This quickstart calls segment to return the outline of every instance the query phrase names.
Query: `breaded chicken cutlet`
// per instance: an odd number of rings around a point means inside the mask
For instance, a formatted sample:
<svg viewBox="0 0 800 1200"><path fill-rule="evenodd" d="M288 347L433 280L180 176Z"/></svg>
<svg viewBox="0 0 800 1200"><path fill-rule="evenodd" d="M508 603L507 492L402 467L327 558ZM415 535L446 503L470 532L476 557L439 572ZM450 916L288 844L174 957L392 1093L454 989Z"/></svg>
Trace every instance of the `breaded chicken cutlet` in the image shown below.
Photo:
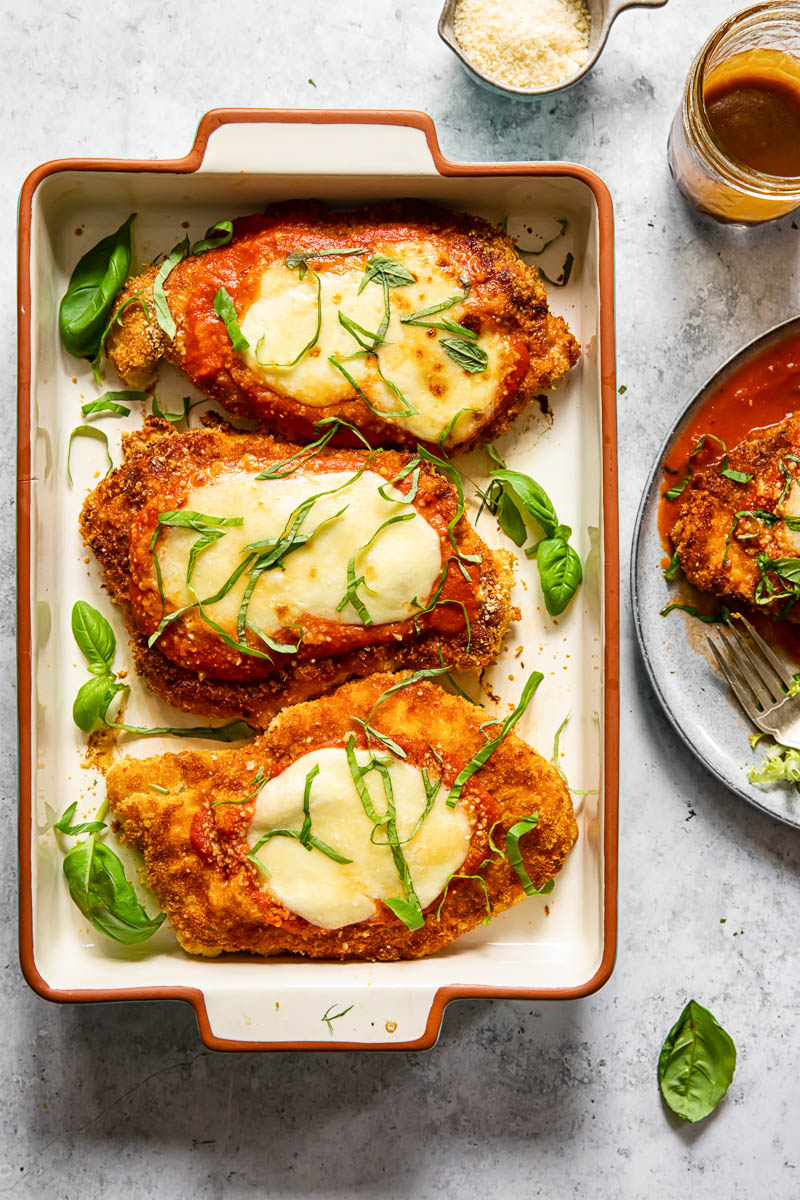
<svg viewBox="0 0 800 1200"><path fill-rule="evenodd" d="M351 677L404 667L478 670L495 659L514 611L509 603L512 556L488 549L465 519L456 486L424 458L397 451L336 450L322 445L298 448L262 434L240 433L221 425L177 434L166 421L150 418L142 431L123 438L124 462L87 496L80 518L82 536L102 566L105 588L124 613L137 668L153 691L179 709L208 716L237 716L263 728L281 707L325 693Z"/></svg>
<svg viewBox="0 0 800 1200"><path fill-rule="evenodd" d="M740 601L770 615L783 615L789 620L800 621L800 515L800 414L772 426L756 430L728 452L728 470L743 477L741 481L722 473L723 458L695 473L686 487L680 512L669 534L685 577L696 587L722 598Z"/></svg>
<svg viewBox="0 0 800 1200"><path fill-rule="evenodd" d="M430 955L472 928L541 888L559 872L578 834L569 793L559 772L511 731L466 783L458 784L459 773L487 743L481 724L484 712L424 680L405 684L402 675L377 675L345 686L329 696L282 711L263 736L241 750L171 754L146 760L124 759L106 777L110 807L125 839L144 854L144 874L186 952L212 956L224 951L275 955L288 952L322 958L389 961Z"/></svg>
<svg viewBox="0 0 800 1200"><path fill-rule="evenodd" d="M154 265L128 282L120 298L120 322L112 327L106 343L108 358L126 384L143 387L161 358L177 366L198 389L234 414L255 419L289 439L311 437L320 418L336 416L356 426L372 444L414 446L420 441L458 452L498 436L539 392L554 385L579 359L579 346L562 318L550 314L539 272L521 262L509 237L480 218L408 200L373 209L336 213L314 203L289 203L234 222L232 240L219 248L185 256L164 278L165 265Z"/></svg>

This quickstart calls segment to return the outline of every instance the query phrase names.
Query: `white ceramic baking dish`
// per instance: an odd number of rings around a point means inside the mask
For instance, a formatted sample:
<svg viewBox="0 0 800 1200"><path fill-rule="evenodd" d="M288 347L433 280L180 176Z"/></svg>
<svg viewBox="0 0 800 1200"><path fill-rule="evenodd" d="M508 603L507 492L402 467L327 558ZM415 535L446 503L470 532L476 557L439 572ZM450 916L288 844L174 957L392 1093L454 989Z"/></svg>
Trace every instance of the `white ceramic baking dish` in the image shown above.
<svg viewBox="0 0 800 1200"><path fill-rule="evenodd" d="M416 113L286 112L216 111L203 118L192 153L177 162L68 160L43 164L24 183L20 214L19 532L20 856L21 960L27 980L39 994L57 1001L86 1001L176 997L193 1003L205 1044L219 1049L290 1048L425 1048L436 1042L445 1003L458 996L570 998L602 986L613 967L616 933L618 721L618 562L611 202L604 184L587 169L568 164L456 164L442 159L431 120ZM83 496L103 468L100 445L76 440L73 450L74 489L67 486L66 461L68 434L81 421L79 404L99 394L87 368L64 353L57 334L57 305L78 256L136 210L135 252L141 262L179 241L186 221L194 238L216 219L255 211L276 200L310 197L343 206L406 196L433 200L501 221L524 243L552 235L559 217L569 220L568 232L538 262L556 277L568 249L576 264L566 287L551 291L551 306L566 317L584 349L580 363L548 401L554 417L528 412L498 444L508 461L539 479L552 495L561 520L573 526L587 577L573 605L556 623L545 615L532 561L522 558L515 598L524 613L483 687L506 703L517 699L526 673L538 667L546 678L518 731L549 756L555 730L568 712L561 762L573 787L590 793L576 798L580 837L550 897L529 900L430 959L392 964L330 963L294 959L192 958L181 951L168 928L140 947L123 948L89 929L68 897L51 819L75 799L81 814L95 809L103 795L102 776L81 764L86 744L70 718L73 698L86 673L70 634L71 604L81 597L100 607L116 626L121 666L127 639L80 542L76 520ZM193 724L145 694L140 683L126 718L144 724ZM173 408L189 388L166 370L158 389L161 402ZM139 422L139 412L124 420L103 422L118 462L120 432ZM149 756L169 742L127 739L126 753ZM484 515L478 530L491 544L508 544L490 516ZM330 1006L351 1010L329 1028L322 1018ZM481 454L459 464L480 475Z"/></svg>

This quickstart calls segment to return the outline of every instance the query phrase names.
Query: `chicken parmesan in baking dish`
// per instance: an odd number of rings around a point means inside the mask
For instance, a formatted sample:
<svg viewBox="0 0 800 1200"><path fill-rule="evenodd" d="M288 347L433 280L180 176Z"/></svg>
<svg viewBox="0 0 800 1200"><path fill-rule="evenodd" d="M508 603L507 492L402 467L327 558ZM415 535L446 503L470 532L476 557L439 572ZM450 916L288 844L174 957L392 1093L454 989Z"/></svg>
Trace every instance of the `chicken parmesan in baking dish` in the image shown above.
<svg viewBox="0 0 800 1200"><path fill-rule="evenodd" d="M165 420L149 419L142 431L124 437L125 461L88 495L81 514L81 533L102 567L106 589L124 614L137 667L153 691L181 710L211 716L237 716L261 727L282 707L321 694L351 677L388 669L447 665L456 669L480 669L494 660L514 611L510 606L511 555L489 550L466 521L460 478L447 464L426 452L333 449L330 443L336 424L309 446L299 447L219 425L177 434Z"/></svg>
<svg viewBox="0 0 800 1200"><path fill-rule="evenodd" d="M210 956L226 951L274 955L290 952L319 958L387 961L425 956L528 896L547 893L576 839L577 829L567 786L559 772L512 732L542 676L531 676L515 712L486 731L480 723L484 711L414 675L377 675L341 687L332 695L282 711L261 738L240 750L170 754L145 760L126 759L112 767L106 780L109 805L124 838L144 854L144 874L186 952Z"/></svg>
<svg viewBox="0 0 800 1200"><path fill-rule="evenodd" d="M177 366L198 389L238 416L253 418L290 438L310 436L321 417L336 416L354 424L374 444L415 445L419 441L457 451L497 436L537 393L552 386L576 363L580 349L562 318L549 313L546 293L537 270L519 260L512 239L480 218L410 201L368 210L334 212L312 203L291 203L234 222L228 233L190 247L188 239L164 261L126 283L106 344L109 360L125 382L138 388L148 381L161 357Z"/></svg>

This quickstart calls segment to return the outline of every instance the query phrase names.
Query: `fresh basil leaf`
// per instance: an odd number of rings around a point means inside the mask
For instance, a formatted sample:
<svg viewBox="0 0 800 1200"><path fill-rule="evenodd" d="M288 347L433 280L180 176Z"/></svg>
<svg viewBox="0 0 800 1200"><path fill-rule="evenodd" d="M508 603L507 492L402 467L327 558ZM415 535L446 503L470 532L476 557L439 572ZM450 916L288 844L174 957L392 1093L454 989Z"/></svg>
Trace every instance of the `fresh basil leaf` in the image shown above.
<svg viewBox="0 0 800 1200"><path fill-rule="evenodd" d="M673 602L660 611L659 615L666 616L670 612L674 610L682 611L707 624L728 623L731 616L730 611L725 605L719 605L713 614L705 614L692 605Z"/></svg>
<svg viewBox="0 0 800 1200"><path fill-rule="evenodd" d="M77 800L67 808L58 821L54 823L53 828L68 836L77 836L83 833L93 833L101 831L107 827L105 822L96 820L83 822L73 826L72 822L77 806Z"/></svg>
<svg viewBox="0 0 800 1200"><path fill-rule="evenodd" d="M444 444L453 432L455 426L461 417L470 413L475 414L480 411L469 407L465 407L458 410L450 419L438 439L438 445L440 452L444 452Z"/></svg>
<svg viewBox="0 0 800 1200"><path fill-rule="evenodd" d="M93 676L82 685L77 694L73 706L73 721L85 733L91 733L97 724L104 720L105 714L113 697L126 687L107 674L101 676Z"/></svg>
<svg viewBox="0 0 800 1200"><path fill-rule="evenodd" d="M175 425L188 420L188 416L192 406L191 401L189 397L184 397L183 404L183 412L179 413L174 413L168 412L162 409L158 400L157 396L154 392L151 397L152 401L152 412L153 416L166 420ZM196 403L202 403L201 400Z"/></svg>
<svg viewBox="0 0 800 1200"><path fill-rule="evenodd" d="M315 328L310 339L305 343L292 360L283 363L271 360L262 360L260 352L265 339L265 335L260 338L256 345L255 356L260 366L267 368L290 369L299 363L304 356L316 345L321 331L322 321L322 283L321 278L317 272L309 268L316 284L316 321ZM300 281L304 278L307 264L304 262L301 268Z"/></svg>
<svg viewBox="0 0 800 1200"><path fill-rule="evenodd" d="M398 683L385 690L376 700L367 716L367 721L372 724L377 710L389 697L422 680L439 677L449 671L449 666L443 666L439 668L422 669L412 673Z"/></svg>
<svg viewBox="0 0 800 1200"><path fill-rule="evenodd" d="M456 777L446 801L447 806L451 808L457 803L465 784L488 760L512 730L527 709L537 688L543 679L543 674L534 670L529 677L524 687L518 704L512 712L503 720L499 734L493 739L487 742L465 765Z"/></svg>
<svg viewBox="0 0 800 1200"><path fill-rule="evenodd" d="M67 466L67 475L70 485L74 484L71 473L71 451L73 440L77 437L85 437L100 441L104 444L108 466L105 474L108 475L113 468L113 462L110 452L107 434L102 430L96 427L88 425L81 425L76 427L71 431L68 443Z"/></svg>
<svg viewBox="0 0 800 1200"><path fill-rule="evenodd" d="M82 415L86 417L97 414L106 413L117 416L128 416L132 410L126 405L119 402L118 397L125 397L133 401L147 399L145 393L137 392L108 392L95 400L82 405L81 409Z"/></svg>
<svg viewBox="0 0 800 1200"><path fill-rule="evenodd" d="M569 223L567 219L561 218L557 218L557 223L560 227L559 231L552 237L548 240L544 242L538 250L523 247L515 243L514 248L519 254L531 256L539 256L545 252L548 248L566 234ZM502 232L507 232L504 228ZM529 228L528 232L532 232Z"/></svg>
<svg viewBox="0 0 800 1200"><path fill-rule="evenodd" d="M416 281L416 277L403 265L384 255L376 255L369 260L357 294L361 294L368 283L373 282L393 288L406 286Z"/></svg>
<svg viewBox="0 0 800 1200"><path fill-rule="evenodd" d="M663 576L665 580L672 581L681 569L678 553L676 550L673 554L669 564L663 571Z"/></svg>
<svg viewBox="0 0 800 1200"><path fill-rule="evenodd" d="M153 293L153 299L156 318L158 324L165 334L171 339L175 337L176 325L171 313L164 288L164 284L174 268L190 254L190 245L187 235L182 242L177 244L162 264L154 280Z"/></svg>
<svg viewBox="0 0 800 1200"><path fill-rule="evenodd" d="M478 338L478 333L463 325L445 318L440 322L434 322L429 327L439 329L456 334L476 342Z"/></svg>
<svg viewBox="0 0 800 1200"><path fill-rule="evenodd" d="M485 879L480 874L475 874L453 873L447 878L441 900L436 912L436 919L439 920L442 908L446 899L452 882L456 879L461 879L467 881L477 881L481 886L483 890L485 906L486 911L481 923L485 926L489 924L491 919L492 913L488 890ZM490 835L490 845L491 843L491 833Z"/></svg>
<svg viewBox="0 0 800 1200"><path fill-rule="evenodd" d="M508 862L517 875L527 896L540 896L550 894L554 887L554 880L549 880L539 890L535 887L525 869L519 842L522 836L536 828L538 824L538 813L534 813L529 816L518 821L509 829L506 835L506 852Z"/></svg>
<svg viewBox="0 0 800 1200"><path fill-rule="evenodd" d="M555 536L558 525L558 520L553 504L545 490L534 480L526 474L504 468L495 468L490 473L491 479L499 479L512 490L521 503L525 511L537 521L547 537Z"/></svg>
<svg viewBox="0 0 800 1200"><path fill-rule="evenodd" d="M732 481L742 484L748 483L753 479L753 475L733 469L727 463L727 455L723 464L720 469L722 475Z"/></svg>
<svg viewBox="0 0 800 1200"><path fill-rule="evenodd" d="M528 533L524 520L516 505L507 491L503 490L496 516L501 528L518 547L522 547L527 539Z"/></svg>
<svg viewBox="0 0 800 1200"><path fill-rule="evenodd" d="M357 547L353 554L348 561L346 572L346 589L345 594L337 607L337 612L341 612L349 605L353 608L363 625L369 626L374 623L364 603L358 593L358 589L365 584L365 576L357 577L355 564L358 555L370 548L383 530L390 526L400 522L405 522L415 518L417 514L414 512L398 514L387 519L377 528L370 539L361 546Z"/></svg>
<svg viewBox="0 0 800 1200"><path fill-rule="evenodd" d="M449 298L417 311L405 317L400 318L401 324L422 325L428 325L427 318L438 314L466 300L470 292L470 285L464 281L460 281L465 289L463 293Z"/></svg>
<svg viewBox="0 0 800 1200"><path fill-rule="evenodd" d="M371 353L382 343L379 333L368 330L339 310L338 315L339 324L350 334L361 348Z"/></svg>
<svg viewBox="0 0 800 1200"><path fill-rule="evenodd" d="M263 766L259 766L251 782L251 789L242 799L217 801L210 804L210 808L222 806L241 806L250 802L256 798L268 781ZM318 766L316 769L318 774Z"/></svg>
<svg viewBox="0 0 800 1200"><path fill-rule="evenodd" d="M800 583L800 558L788 558L774 559L763 554L761 557L764 569L773 571L781 577L795 584Z"/></svg>
<svg viewBox="0 0 800 1200"><path fill-rule="evenodd" d="M131 259L131 226L136 214L129 216L116 232L103 239L80 259L73 272L59 310L59 328L62 342L68 352L78 358L95 359L100 349L102 335L112 311L115 299L128 275Z"/></svg>
<svg viewBox="0 0 800 1200"><path fill-rule="evenodd" d="M542 278L550 285L556 287L564 287L568 284L572 271L574 263L574 257L572 252L568 252L565 259L559 278L555 280L550 279L540 266L536 268Z"/></svg>
<svg viewBox="0 0 800 1200"><path fill-rule="evenodd" d="M676 1115L692 1123L702 1120L715 1110L730 1086L736 1068L736 1049L731 1037L719 1024L712 1013L691 999L667 1036L659 1056L657 1070L660 1090L667 1105Z"/></svg>
<svg viewBox="0 0 800 1200"><path fill-rule="evenodd" d="M455 540L455 529L464 513L465 509L463 486L459 472L450 462L433 454L422 446L417 445L417 456L431 463L450 478L456 489L458 500L456 511L448 526L448 532L449 540L457 558L464 561L477 563L481 561L480 555L467 555L460 551Z"/></svg>
<svg viewBox="0 0 800 1200"><path fill-rule="evenodd" d="M142 297L142 293L138 292L122 303L111 315L101 335L97 352L90 363L93 375L98 385L102 386L100 367L106 340L113 326L122 323L122 317L127 309L133 305L139 304L143 310L146 320L151 320L148 306Z"/></svg>
<svg viewBox="0 0 800 1200"><path fill-rule="evenodd" d="M116 639L111 625L99 611L85 601L77 601L72 608L71 625L73 635L77 644L87 661L90 672L95 675L106 675L112 673L116 647Z"/></svg>
<svg viewBox="0 0 800 1200"><path fill-rule="evenodd" d="M258 841L250 852L247 857L259 867L263 866L257 856L259 850L274 837L290 838L300 841L301 837L301 831L281 828L268 831ZM322 853L335 862L342 865L350 864L353 860L342 855L326 843L312 835L308 835L306 847L315 849Z"/></svg>
<svg viewBox="0 0 800 1200"><path fill-rule="evenodd" d="M233 236L233 223L229 220L221 220L208 228L204 238L194 243L191 247L190 254L194 256L204 253L209 250L220 248L230 243Z"/></svg>
<svg viewBox="0 0 800 1200"><path fill-rule="evenodd" d="M536 560L547 611L552 616L558 616L566 609L582 580L582 567L578 554L561 535L541 541L538 546Z"/></svg>
<svg viewBox="0 0 800 1200"><path fill-rule="evenodd" d="M123 944L132 945L148 939L161 925L165 919L164 912L155 918L150 918L139 902L135 892L126 877L123 865L117 855L107 846L97 842L93 834L85 841L73 848L64 858L63 868L73 902L96 929Z"/></svg>
<svg viewBox="0 0 800 1200"><path fill-rule="evenodd" d="M106 720L108 727L144 737L159 736L174 736L178 738L196 738L227 743L240 740L247 740L255 736L257 731L243 720L237 720L222 726L210 727L142 727Z"/></svg>
<svg viewBox="0 0 800 1200"><path fill-rule="evenodd" d="M425 924L425 919L418 902L415 904L401 898L386 898L384 903L406 926L412 932L422 928Z"/></svg>
<svg viewBox="0 0 800 1200"><path fill-rule="evenodd" d="M451 359L460 367L471 374L485 371L488 366L488 355L479 345L464 338L440 338L440 344Z"/></svg>
<svg viewBox="0 0 800 1200"><path fill-rule="evenodd" d="M234 349L240 355L249 350L249 343L243 334L239 325L235 306L232 298L225 288L221 287L216 293L213 303L214 310L218 317L223 320Z"/></svg>
<svg viewBox="0 0 800 1200"><path fill-rule="evenodd" d="M664 497L669 501L674 501L680 497L689 483L692 476L691 464L689 470L682 480L675 484L664 493Z"/></svg>
<svg viewBox="0 0 800 1200"><path fill-rule="evenodd" d="M331 1014L331 1009L335 1008L335 1004L330 1005L321 1019L328 1027L330 1033L333 1034L332 1021L341 1018L351 1011L354 1005L351 1005L347 1008L337 1013ZM308 82L316 86L310 78Z"/></svg>
<svg viewBox="0 0 800 1200"><path fill-rule="evenodd" d="M298 251L292 252L283 260L288 269L300 268L300 277L302 281L310 259L356 255L362 255L368 253L366 248L346 247L338 249Z"/></svg>
<svg viewBox="0 0 800 1200"><path fill-rule="evenodd" d="M199 532L203 527L241 527L244 522L244 517L220 517L201 513L195 510L181 509L159 512L157 520L159 525L174 527L188 528Z"/></svg>

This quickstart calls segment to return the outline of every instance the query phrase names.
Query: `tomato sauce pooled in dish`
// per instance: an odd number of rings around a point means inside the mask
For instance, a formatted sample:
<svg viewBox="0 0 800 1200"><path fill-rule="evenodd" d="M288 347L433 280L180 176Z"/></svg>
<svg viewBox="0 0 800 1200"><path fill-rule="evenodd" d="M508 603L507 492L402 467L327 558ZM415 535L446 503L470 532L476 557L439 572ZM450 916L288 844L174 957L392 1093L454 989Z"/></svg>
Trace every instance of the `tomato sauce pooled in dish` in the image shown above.
<svg viewBox="0 0 800 1200"><path fill-rule="evenodd" d="M695 471L721 461L724 452L719 443L710 437L690 462L690 456L703 435L710 434L719 439L731 450L751 433L777 424L800 409L800 334L794 334L763 351L737 370L708 397L678 437L663 464L663 485L658 517L659 534L666 553L671 556L673 550L670 533L678 517L685 497L668 500L665 495L675 484L683 480L691 468ZM782 648L794 661L800 664L800 627L787 621L775 621L746 607L746 615L765 637ZM726 601L729 607L735 610L737 606Z"/></svg>

